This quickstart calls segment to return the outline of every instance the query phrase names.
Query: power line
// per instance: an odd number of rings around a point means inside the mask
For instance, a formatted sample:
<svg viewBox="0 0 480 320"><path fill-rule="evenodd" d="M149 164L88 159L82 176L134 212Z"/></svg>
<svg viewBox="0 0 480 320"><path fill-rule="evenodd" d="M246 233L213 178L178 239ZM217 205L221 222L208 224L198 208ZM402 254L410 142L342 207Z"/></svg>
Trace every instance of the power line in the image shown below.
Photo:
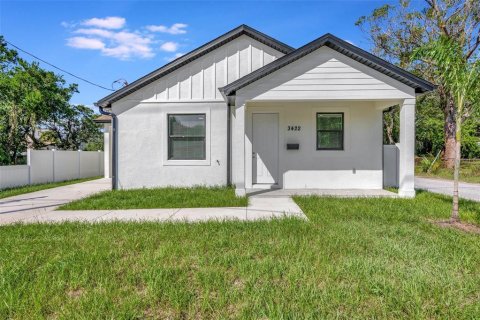
<svg viewBox="0 0 480 320"><path fill-rule="evenodd" d="M28 55L29 55L35 59L40 61L71 76L87 83L103 89L105 90L112 91L116 91L114 90L95 83L84 78L78 76L61 68L54 65L38 57L33 54L26 51L6 40L4 41L7 43L18 50Z"/></svg>

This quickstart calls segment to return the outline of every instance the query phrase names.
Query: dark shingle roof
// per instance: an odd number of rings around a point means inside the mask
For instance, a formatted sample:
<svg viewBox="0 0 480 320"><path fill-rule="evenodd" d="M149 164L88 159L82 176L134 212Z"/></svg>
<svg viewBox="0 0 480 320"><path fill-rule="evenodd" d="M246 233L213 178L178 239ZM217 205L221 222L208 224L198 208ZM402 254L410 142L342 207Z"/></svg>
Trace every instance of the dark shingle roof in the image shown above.
<svg viewBox="0 0 480 320"><path fill-rule="evenodd" d="M434 90L436 86L429 82L416 76L411 73L388 62L370 53L332 35L327 33L321 37L260 68L249 74L219 89L225 97L235 95L236 91L272 73L322 47L326 46L382 73L407 85L415 89L415 92L422 93Z"/></svg>
<svg viewBox="0 0 480 320"><path fill-rule="evenodd" d="M242 25L207 43L175 60L122 88L107 96L95 103L96 106L107 107L112 103L134 92L156 80L193 61L233 40L243 35L246 35L285 54L292 52L295 49L269 36L246 25Z"/></svg>

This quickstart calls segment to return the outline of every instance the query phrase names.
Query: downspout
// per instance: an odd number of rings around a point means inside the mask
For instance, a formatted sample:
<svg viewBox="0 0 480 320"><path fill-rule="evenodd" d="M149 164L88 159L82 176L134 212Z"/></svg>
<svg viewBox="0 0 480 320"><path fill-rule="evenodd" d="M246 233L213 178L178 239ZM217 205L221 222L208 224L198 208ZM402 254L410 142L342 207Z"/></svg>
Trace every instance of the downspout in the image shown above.
<svg viewBox="0 0 480 320"><path fill-rule="evenodd" d="M231 106L229 102L227 102L227 181L227 185L230 186L231 182Z"/></svg>
<svg viewBox="0 0 480 320"><path fill-rule="evenodd" d="M103 106L98 106L101 114L104 115L110 116L112 120L112 135L111 139L112 147L112 164L111 162L112 170L112 189L114 190L118 189L117 178L117 119L116 115L112 112L105 111Z"/></svg>

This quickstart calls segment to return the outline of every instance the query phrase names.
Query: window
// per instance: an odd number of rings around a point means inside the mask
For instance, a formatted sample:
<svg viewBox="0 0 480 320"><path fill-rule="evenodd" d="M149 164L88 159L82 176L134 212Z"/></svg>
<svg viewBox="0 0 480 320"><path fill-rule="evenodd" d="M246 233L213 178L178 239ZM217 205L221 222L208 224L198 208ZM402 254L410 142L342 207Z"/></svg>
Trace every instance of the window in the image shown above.
<svg viewBox="0 0 480 320"><path fill-rule="evenodd" d="M317 113L316 125L317 131L317 150L343 150L344 146L343 144L344 136L344 128L343 113Z"/></svg>
<svg viewBox="0 0 480 320"><path fill-rule="evenodd" d="M206 129L206 114L170 114L168 117L168 160L206 160Z"/></svg>

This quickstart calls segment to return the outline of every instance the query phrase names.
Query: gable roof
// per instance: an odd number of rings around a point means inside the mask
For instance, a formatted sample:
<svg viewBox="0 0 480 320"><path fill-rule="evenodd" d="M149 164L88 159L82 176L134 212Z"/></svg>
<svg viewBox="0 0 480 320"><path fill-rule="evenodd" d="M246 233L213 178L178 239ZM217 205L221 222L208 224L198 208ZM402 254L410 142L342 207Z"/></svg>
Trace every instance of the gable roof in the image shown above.
<svg viewBox="0 0 480 320"><path fill-rule="evenodd" d="M323 46L326 46L359 62L415 89L415 93L422 93L434 90L436 86L429 82L416 76L411 73L388 62L335 36L328 33L319 38L262 67L227 85L219 89L225 97L231 96L235 95L236 91L274 72L295 61L300 59Z"/></svg>
<svg viewBox="0 0 480 320"><path fill-rule="evenodd" d="M246 35L276 50L285 54L292 52L295 49L261 32L243 24L236 28L207 43L192 51L167 64L124 87L101 99L95 103L96 106L105 107L109 106L112 103L134 92L156 80L170 73L191 62L212 51L237 38L243 35Z"/></svg>

